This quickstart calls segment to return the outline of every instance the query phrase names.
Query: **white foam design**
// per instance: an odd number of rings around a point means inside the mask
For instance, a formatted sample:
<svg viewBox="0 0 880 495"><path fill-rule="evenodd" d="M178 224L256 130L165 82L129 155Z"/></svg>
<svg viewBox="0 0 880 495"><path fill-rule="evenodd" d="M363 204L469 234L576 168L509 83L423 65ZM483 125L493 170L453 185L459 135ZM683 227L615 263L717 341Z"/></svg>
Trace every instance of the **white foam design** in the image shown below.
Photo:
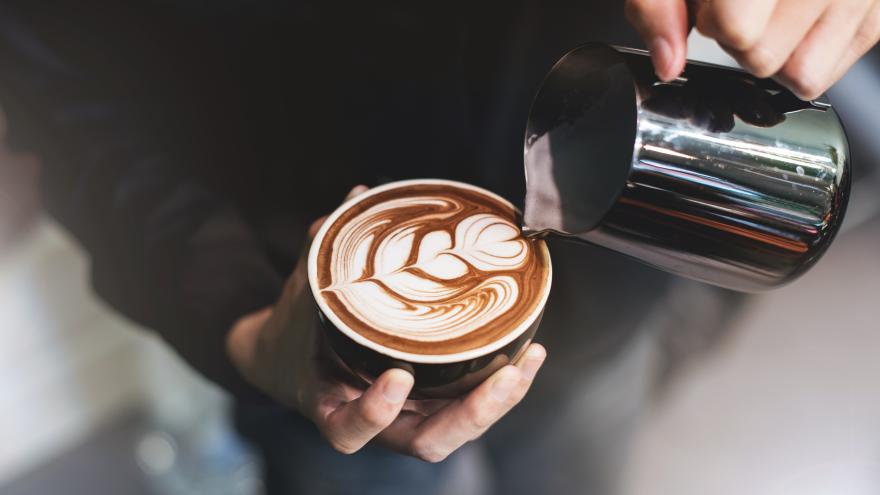
<svg viewBox="0 0 880 495"><path fill-rule="evenodd" d="M515 279L505 273L523 266L528 260L530 245L521 238L519 229L506 218L486 213L474 213L458 221L451 236L447 230L439 229L425 233L415 253L417 232L427 225L440 225L464 211L462 205L449 197L415 196L389 201L372 206L349 221L334 238L330 272L333 283L322 291L333 291L352 314L375 329L414 340L437 341L457 338L490 323L511 309L517 300L520 290ZM388 230L388 218L402 208L423 213L406 217ZM368 256L381 233L385 234L375 250L372 274L367 273Z"/></svg>

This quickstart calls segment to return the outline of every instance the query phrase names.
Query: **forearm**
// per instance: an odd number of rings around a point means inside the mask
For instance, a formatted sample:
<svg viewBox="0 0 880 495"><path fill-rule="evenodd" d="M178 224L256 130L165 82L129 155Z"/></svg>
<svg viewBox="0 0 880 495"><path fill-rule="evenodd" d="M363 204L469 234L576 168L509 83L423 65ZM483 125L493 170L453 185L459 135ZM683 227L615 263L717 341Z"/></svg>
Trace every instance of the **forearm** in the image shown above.
<svg viewBox="0 0 880 495"><path fill-rule="evenodd" d="M301 256L296 268L286 282L280 295L272 305L251 312L236 320L226 337L226 352L239 374L260 391L273 399L294 409L301 410L301 384L313 360L319 358L318 354L320 335L316 327L316 315L313 300L308 286L305 256Z"/></svg>

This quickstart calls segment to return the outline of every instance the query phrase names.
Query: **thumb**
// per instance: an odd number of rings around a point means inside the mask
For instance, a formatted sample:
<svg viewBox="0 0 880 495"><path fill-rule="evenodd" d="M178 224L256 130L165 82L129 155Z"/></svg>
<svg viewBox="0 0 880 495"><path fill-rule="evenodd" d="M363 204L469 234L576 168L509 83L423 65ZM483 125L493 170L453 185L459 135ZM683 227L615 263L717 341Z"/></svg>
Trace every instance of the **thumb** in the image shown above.
<svg viewBox="0 0 880 495"><path fill-rule="evenodd" d="M650 51L656 74L661 80L666 81L672 80L683 71L687 54L687 38L689 30L687 0L627 0L626 5L626 16L642 37Z"/></svg>

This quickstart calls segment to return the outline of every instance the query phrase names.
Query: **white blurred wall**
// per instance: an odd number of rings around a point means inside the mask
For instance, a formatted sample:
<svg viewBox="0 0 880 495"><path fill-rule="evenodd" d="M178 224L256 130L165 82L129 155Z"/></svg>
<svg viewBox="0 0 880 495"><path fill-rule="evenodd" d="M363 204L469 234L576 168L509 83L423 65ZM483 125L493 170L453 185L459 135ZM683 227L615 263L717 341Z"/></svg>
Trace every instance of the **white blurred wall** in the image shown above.
<svg viewBox="0 0 880 495"><path fill-rule="evenodd" d="M86 259L69 237L51 220L41 218L34 229L5 253L0 253L0 484L31 470L81 441L118 417L136 410L144 411L163 422L193 422L208 409L222 408L222 395L194 375L151 333L138 329L97 301L88 286Z"/></svg>

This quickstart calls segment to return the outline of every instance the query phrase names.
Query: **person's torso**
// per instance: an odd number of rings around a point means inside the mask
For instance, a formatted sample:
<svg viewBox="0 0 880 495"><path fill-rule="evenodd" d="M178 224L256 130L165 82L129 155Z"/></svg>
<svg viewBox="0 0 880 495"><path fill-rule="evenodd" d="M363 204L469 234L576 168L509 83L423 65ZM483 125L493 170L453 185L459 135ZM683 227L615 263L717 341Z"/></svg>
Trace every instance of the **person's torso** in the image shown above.
<svg viewBox="0 0 880 495"><path fill-rule="evenodd" d="M282 275L295 266L308 223L334 209L351 187L361 182L369 186L406 178L431 177L455 179L486 187L520 205L524 196L523 132L534 92L553 63L566 51L588 40L632 44L636 39L624 20L620 1L582 2L573 7L526 0L494 7L454 2L432 7L380 4L325 5L321 3L247 2L241 0L172 2L163 0L135 6L112 3L105 9L86 11L71 2L44 28L49 37L71 31L79 35L67 50L83 57L83 67L112 86L130 88L130 95L142 100L195 159L192 173L237 204ZM589 326L592 332L618 341L642 312L607 314L622 297L641 307L662 288L666 277L620 257L597 249L562 246L553 249L556 290L544 320L558 327Z"/></svg>

